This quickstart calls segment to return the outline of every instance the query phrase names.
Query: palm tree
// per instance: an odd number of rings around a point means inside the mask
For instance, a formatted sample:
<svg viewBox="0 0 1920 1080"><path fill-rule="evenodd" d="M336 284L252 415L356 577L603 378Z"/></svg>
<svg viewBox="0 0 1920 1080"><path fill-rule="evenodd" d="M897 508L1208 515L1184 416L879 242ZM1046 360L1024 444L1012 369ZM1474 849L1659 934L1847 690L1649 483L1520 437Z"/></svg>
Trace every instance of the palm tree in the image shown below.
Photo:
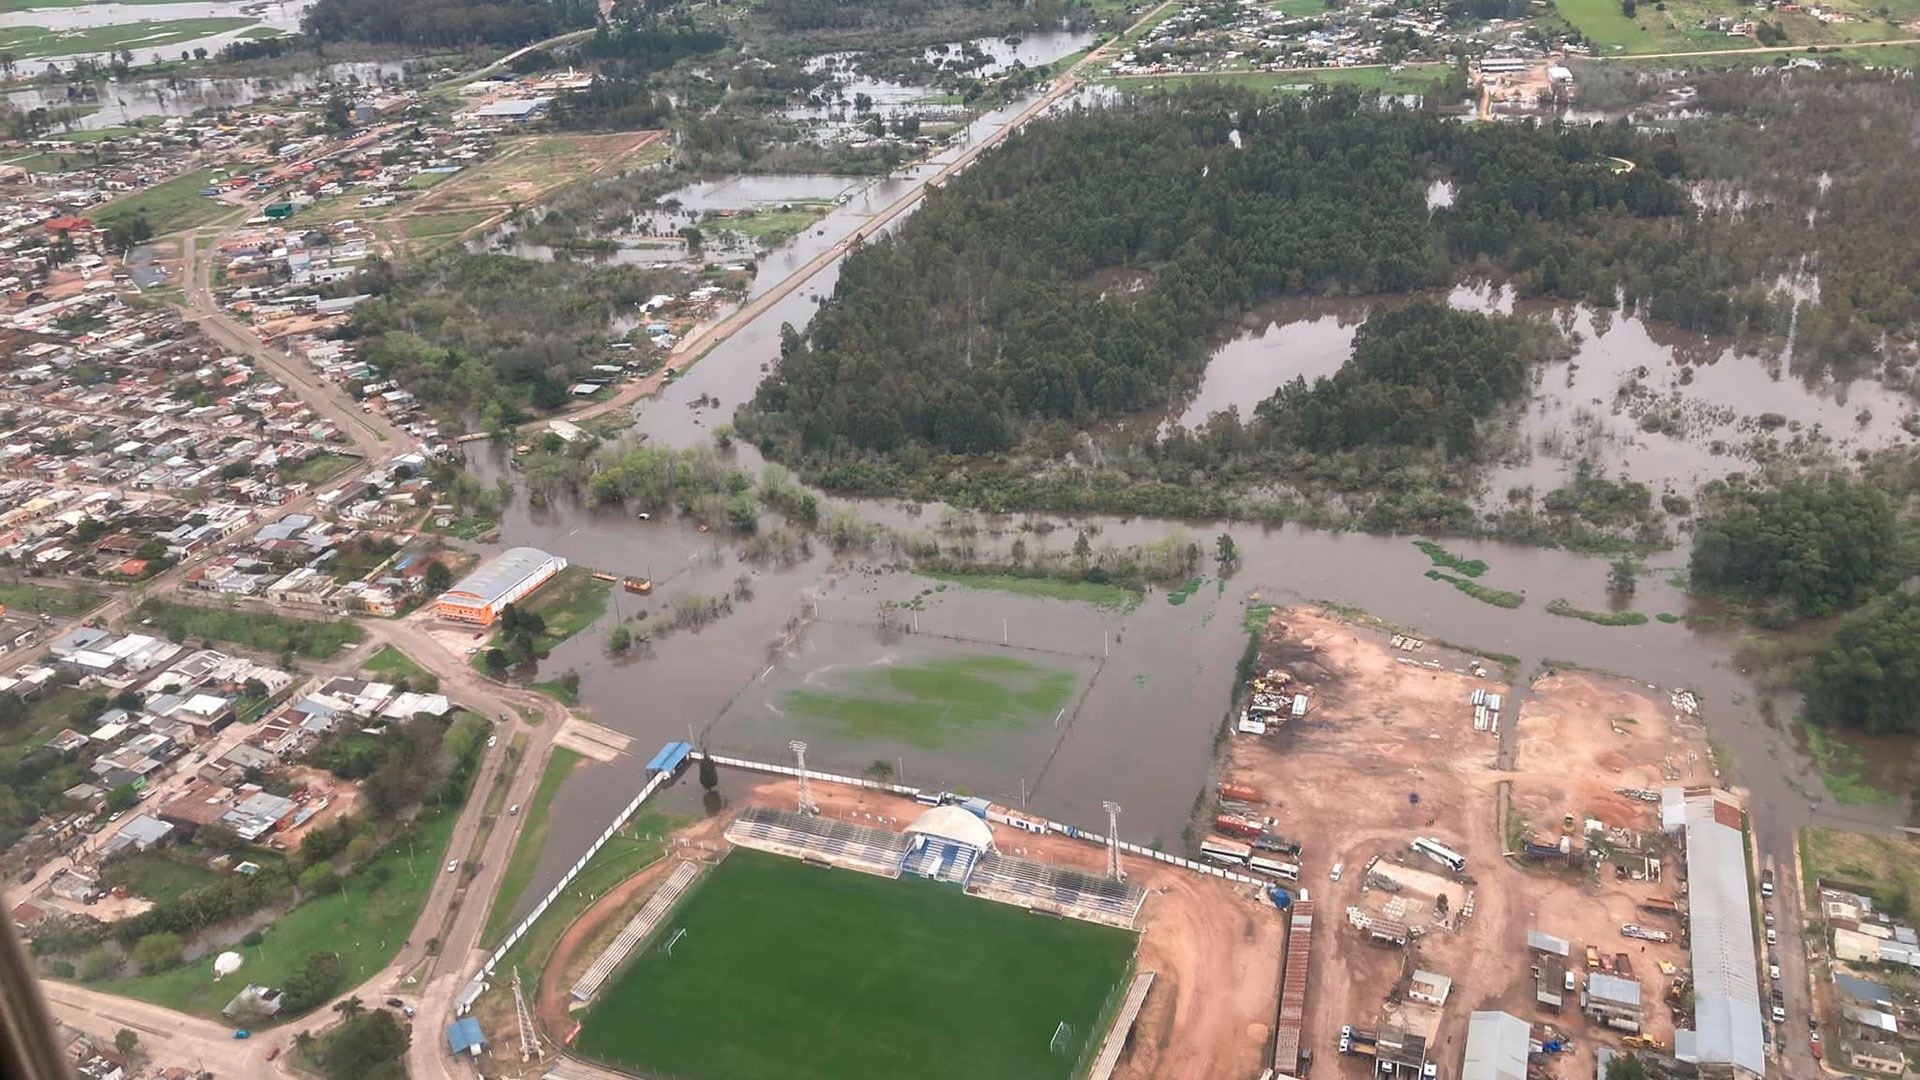
<svg viewBox="0 0 1920 1080"><path fill-rule="evenodd" d="M293 1043L298 1053L310 1059L313 1051L314 1046L317 1041L314 1035L310 1031L302 1030L295 1035Z"/></svg>
<svg viewBox="0 0 1920 1080"><path fill-rule="evenodd" d="M358 996L351 996L333 1006L334 1010L342 1014L344 1020L351 1021L364 1012L365 1008L364 1004Z"/></svg>

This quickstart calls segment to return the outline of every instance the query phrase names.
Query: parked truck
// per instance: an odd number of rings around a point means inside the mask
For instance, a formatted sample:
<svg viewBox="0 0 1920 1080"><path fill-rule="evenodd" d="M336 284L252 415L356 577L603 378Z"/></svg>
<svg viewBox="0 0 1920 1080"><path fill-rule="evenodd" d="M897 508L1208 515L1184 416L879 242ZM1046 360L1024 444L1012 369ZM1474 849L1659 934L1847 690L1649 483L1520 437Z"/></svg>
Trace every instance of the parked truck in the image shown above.
<svg viewBox="0 0 1920 1080"><path fill-rule="evenodd" d="M1585 955L1587 967L1591 970L1598 970L1601 964L1601 956L1596 946L1590 944L1585 947Z"/></svg>
<svg viewBox="0 0 1920 1080"><path fill-rule="evenodd" d="M1767 855L1761 875L1761 895L1766 898L1770 898L1773 894L1775 881L1775 870L1773 856Z"/></svg>
<svg viewBox="0 0 1920 1080"><path fill-rule="evenodd" d="M1677 918L1680 914L1680 910L1674 901L1663 898L1650 898L1641 902L1640 907L1643 911Z"/></svg>
<svg viewBox="0 0 1920 1080"><path fill-rule="evenodd" d="M1622 925L1621 932L1624 936L1654 942L1662 943L1671 941L1673 936L1671 932L1662 930L1644 927L1637 924L1628 923Z"/></svg>
<svg viewBox="0 0 1920 1080"><path fill-rule="evenodd" d="M1259 789L1245 785L1222 783L1217 786L1218 795L1223 799L1248 803L1259 804L1265 801L1263 795Z"/></svg>
<svg viewBox="0 0 1920 1080"><path fill-rule="evenodd" d="M1215 830L1226 835L1244 838L1251 838L1259 836L1263 830L1258 823L1240 816L1223 814L1215 816Z"/></svg>

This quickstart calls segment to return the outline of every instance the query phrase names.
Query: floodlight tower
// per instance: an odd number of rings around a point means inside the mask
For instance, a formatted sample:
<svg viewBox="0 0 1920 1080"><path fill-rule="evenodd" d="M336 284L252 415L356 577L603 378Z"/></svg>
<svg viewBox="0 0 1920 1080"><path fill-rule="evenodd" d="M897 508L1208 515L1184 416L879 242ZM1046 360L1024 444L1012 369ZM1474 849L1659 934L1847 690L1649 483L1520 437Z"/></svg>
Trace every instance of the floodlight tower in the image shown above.
<svg viewBox="0 0 1920 1080"><path fill-rule="evenodd" d="M1118 817L1122 807L1117 802L1105 801L1103 806L1107 813L1109 823L1107 840L1108 854L1108 876L1117 881L1124 881L1125 877L1121 862L1121 851L1118 830Z"/></svg>
<svg viewBox="0 0 1920 1080"><path fill-rule="evenodd" d="M818 814L819 810L812 798L806 770L805 754L808 743L798 740L794 740L789 743L790 749L796 754L798 771L798 810L804 814Z"/></svg>

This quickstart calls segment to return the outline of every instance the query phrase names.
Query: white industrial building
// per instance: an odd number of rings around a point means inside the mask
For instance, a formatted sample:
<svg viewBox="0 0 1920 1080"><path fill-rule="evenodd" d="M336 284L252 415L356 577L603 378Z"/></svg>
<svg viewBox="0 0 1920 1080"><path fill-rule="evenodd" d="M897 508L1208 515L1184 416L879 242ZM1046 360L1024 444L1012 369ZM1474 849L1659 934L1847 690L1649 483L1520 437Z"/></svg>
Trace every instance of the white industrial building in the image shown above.
<svg viewBox="0 0 1920 1080"><path fill-rule="evenodd" d="M1670 788L1662 791L1662 820L1667 830L1684 832L1689 905L1690 949L1695 999L1695 1028L1675 1031L1674 1056L1711 1075L1763 1077L1767 1069L1750 883L1740 808L1729 794L1716 788Z"/></svg>

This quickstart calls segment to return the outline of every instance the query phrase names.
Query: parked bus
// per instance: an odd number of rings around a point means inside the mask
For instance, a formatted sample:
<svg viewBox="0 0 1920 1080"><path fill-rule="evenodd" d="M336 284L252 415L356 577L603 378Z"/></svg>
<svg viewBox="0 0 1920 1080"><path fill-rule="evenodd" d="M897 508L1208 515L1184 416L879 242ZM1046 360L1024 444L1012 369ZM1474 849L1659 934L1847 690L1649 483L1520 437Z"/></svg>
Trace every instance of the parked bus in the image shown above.
<svg viewBox="0 0 1920 1080"><path fill-rule="evenodd" d="M1464 870L1466 858L1431 838L1417 837L1410 844L1411 849L1424 855L1456 872Z"/></svg>
<svg viewBox="0 0 1920 1080"><path fill-rule="evenodd" d="M1299 869L1297 865L1278 861L1254 854L1248 862L1252 869L1291 882L1296 882L1299 878Z"/></svg>
<svg viewBox="0 0 1920 1080"><path fill-rule="evenodd" d="M1245 865L1251 853L1251 849L1246 845L1216 837L1208 837L1201 845L1201 853L1204 858L1211 861L1234 865Z"/></svg>

